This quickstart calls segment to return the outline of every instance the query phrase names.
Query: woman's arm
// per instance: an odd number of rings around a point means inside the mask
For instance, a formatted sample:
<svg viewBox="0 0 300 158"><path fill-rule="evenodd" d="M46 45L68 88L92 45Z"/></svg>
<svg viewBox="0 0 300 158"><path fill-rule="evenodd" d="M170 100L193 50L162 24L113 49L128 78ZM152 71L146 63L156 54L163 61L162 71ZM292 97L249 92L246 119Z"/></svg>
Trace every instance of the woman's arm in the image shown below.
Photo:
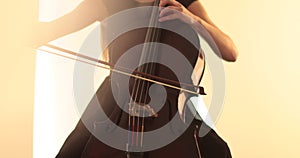
<svg viewBox="0 0 300 158"><path fill-rule="evenodd" d="M175 19L180 19L185 22L190 24L193 26L198 25L194 23L196 22L201 24L209 33L213 39L220 51L222 58L227 61L236 61L238 55L238 51L235 45L229 36L227 35L223 32L212 22L200 1L198 0L195 1L186 8L181 4L178 2L174 0L161 0L160 7L166 6L170 9L174 9L186 15L192 19L192 20L187 19L187 18L177 14L169 14L169 13L168 9L163 9L160 14L160 17L161 15L160 21L165 21Z"/></svg>
<svg viewBox="0 0 300 158"><path fill-rule="evenodd" d="M77 6L74 10L67 14L53 21L49 22L38 22L37 26L36 27L33 31L35 36L34 40L33 45L38 46L42 45L48 42L56 39L60 37L79 30L82 29L87 26L98 20L100 21L100 20L104 19L107 15L107 13L103 5L101 0L84 0L82 3Z"/></svg>

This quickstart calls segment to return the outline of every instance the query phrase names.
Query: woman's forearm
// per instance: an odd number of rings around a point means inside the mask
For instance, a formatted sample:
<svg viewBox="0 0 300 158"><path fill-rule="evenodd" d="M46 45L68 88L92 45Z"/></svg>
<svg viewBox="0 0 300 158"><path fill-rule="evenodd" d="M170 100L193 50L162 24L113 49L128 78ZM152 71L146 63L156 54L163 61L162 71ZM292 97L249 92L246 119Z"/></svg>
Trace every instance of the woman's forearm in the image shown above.
<svg viewBox="0 0 300 158"><path fill-rule="evenodd" d="M236 47L230 37L228 36L219 29L216 27L208 23L204 20L197 16L196 16L192 19L196 20L194 22L200 23L198 24L195 23L191 25L195 26L194 27L198 32L199 33L203 35L203 29L202 31L200 27L199 29L199 24L201 24L208 32L216 44L221 54L219 54L224 60L229 61L236 61L238 55L238 51ZM203 37L207 39L205 40L210 40L205 36ZM210 43L213 41L207 41ZM212 48L215 49L217 48Z"/></svg>

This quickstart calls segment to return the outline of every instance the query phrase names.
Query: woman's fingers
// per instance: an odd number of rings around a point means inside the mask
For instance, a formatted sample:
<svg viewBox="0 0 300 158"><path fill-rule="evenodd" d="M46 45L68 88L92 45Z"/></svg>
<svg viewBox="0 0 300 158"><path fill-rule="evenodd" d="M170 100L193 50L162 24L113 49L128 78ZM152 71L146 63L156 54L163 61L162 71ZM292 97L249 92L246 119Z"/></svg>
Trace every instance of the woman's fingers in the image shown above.
<svg viewBox="0 0 300 158"><path fill-rule="evenodd" d="M190 17L189 17L191 14L182 4L174 0L161 0L160 2L160 6L163 7L160 11L159 17L159 21L161 22L171 20L178 19L186 23L190 23L193 21L191 20L192 16ZM168 7L165 7L166 5Z"/></svg>
<svg viewBox="0 0 300 158"><path fill-rule="evenodd" d="M173 9L171 10L172 9L167 9L163 11L159 17L159 22L165 22L163 21L173 20L177 19L180 20L185 23L189 24L193 23L193 21L192 17L190 17L183 13Z"/></svg>
<svg viewBox="0 0 300 158"><path fill-rule="evenodd" d="M172 13L174 14L170 14L166 16L164 16L159 18L159 22L162 22L170 20L179 19L178 14L176 13Z"/></svg>
<svg viewBox="0 0 300 158"><path fill-rule="evenodd" d="M178 7L172 6L168 6L170 7L163 8L160 12L159 16L162 17L170 14L178 11L179 10Z"/></svg>

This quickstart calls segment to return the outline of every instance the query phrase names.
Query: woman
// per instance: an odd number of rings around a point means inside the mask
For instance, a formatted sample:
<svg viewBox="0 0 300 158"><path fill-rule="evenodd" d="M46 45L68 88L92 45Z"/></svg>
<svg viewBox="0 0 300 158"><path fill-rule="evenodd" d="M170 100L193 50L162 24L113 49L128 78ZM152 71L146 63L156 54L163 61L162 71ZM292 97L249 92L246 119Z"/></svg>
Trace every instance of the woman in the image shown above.
<svg viewBox="0 0 300 158"><path fill-rule="evenodd" d="M74 10L66 15L50 23L41 23L40 31L50 33L38 37L42 44L59 37L81 29L96 21L101 21L107 17L124 10L140 6L152 5L154 0L85 0ZM159 22L165 22L177 19L190 26L201 24L210 34L220 51L220 57L227 61L236 61L238 52L231 39L214 24L208 16L204 8L199 0L161 0L159 4L160 7L167 7L159 11ZM110 147L108 147L93 136L83 121L79 121L74 131L70 134L57 156L58 157L109 157L125 157L126 155L119 151ZM212 130L207 135L200 139L200 148L197 152L198 157L211 157L215 158L222 157L231 157L229 149L226 143ZM196 157L181 154L185 152L175 152L180 144L173 143L170 146L175 148L165 147L167 148L157 149L154 153L136 154L127 154L127 157L162 157L160 156L169 153L165 152L169 149L175 150L168 156L173 157ZM112 100L110 93L112 93L110 87L109 78L107 78L98 90L87 109L93 106L93 99L106 100L103 104L107 105L116 104ZM122 48L120 51L109 51L109 62L115 64L116 60L120 57L120 53L129 48L128 43L124 43L121 36L118 43L118 39L112 44L112 48ZM168 9L176 10L191 18L192 20L187 20L180 15L174 12L170 12ZM83 114L82 118L88 120L96 120L91 115ZM104 111L109 115L113 113L113 109L104 107ZM163 154L155 154L157 153L165 153Z"/></svg>

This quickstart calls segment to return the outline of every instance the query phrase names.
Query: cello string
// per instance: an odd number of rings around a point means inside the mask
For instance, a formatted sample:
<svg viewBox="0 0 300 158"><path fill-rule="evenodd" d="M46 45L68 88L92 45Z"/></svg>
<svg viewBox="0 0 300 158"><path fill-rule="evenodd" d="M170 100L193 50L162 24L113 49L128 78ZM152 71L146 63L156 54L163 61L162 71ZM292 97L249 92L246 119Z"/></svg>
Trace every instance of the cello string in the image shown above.
<svg viewBox="0 0 300 158"><path fill-rule="evenodd" d="M141 106L145 106L146 104L147 96L145 92L145 82L147 82L143 80L139 80L138 85L138 91L139 89L141 93L138 94L140 94L138 100L136 99L138 98L134 99L140 104L138 107L138 113L136 131L136 138L135 145L138 146L139 144L139 130L141 129L140 124L140 118ZM141 63L145 63L141 66L141 70L139 70L145 73L148 73L148 67L149 63L146 63L148 57L151 53L149 50L151 49L151 45L144 45L142 52L142 56L141 61L145 61ZM147 43L152 40L153 32L151 28L148 28L147 34L144 43ZM145 112L145 108L142 109L144 115ZM152 18L150 21L150 26L152 22ZM147 88L146 91L147 93ZM137 95L135 96L137 97Z"/></svg>
<svg viewBox="0 0 300 158"><path fill-rule="evenodd" d="M140 144L142 147L143 143L144 130L145 126L145 110L143 110L142 124L141 139ZM149 88L150 86L150 82L147 82L146 85L146 92L145 96L148 97ZM151 63L150 66L150 73L153 72L155 66L154 64L156 63ZM157 50L157 46L155 44L153 48L150 52L157 53L156 50ZM152 57L153 59L153 56Z"/></svg>
<svg viewBox="0 0 300 158"><path fill-rule="evenodd" d="M145 81L143 80L135 80L134 84L134 88L136 95L135 93L134 100L134 105L136 105L136 103L138 95L136 92L140 92L139 91L141 92L139 96L138 102L141 103L142 98L144 98L143 95ZM147 74L148 64L143 64L143 65L141 64L145 62L142 61L146 61L147 57L149 53L149 45L148 47L147 45L143 47L142 52L140 59L139 65L142 65L138 69L139 70L144 73L146 68L146 72ZM136 134L136 146L138 146L138 142L139 132L138 132L140 128L140 118L138 115L137 119ZM149 27L147 31L146 37L144 43L151 41L152 37L151 38L152 33L152 29ZM152 11L151 16L149 24L150 27L151 25L154 21L153 16L154 18L155 12L154 13L152 9ZM158 7L159 1L160 0L155 0L154 5L157 5ZM142 106L138 105L138 112L140 112L141 107ZM143 111L145 110L143 107ZM136 86L137 84L137 88ZM137 82L139 83L136 83Z"/></svg>
<svg viewBox="0 0 300 158"><path fill-rule="evenodd" d="M155 8L154 7L152 12L151 19L151 23L153 27L149 28L151 31L151 39L148 41L146 42L150 42L149 45L147 53L147 54L149 57L147 58L151 59L146 61L151 61L155 58L157 51L157 46L154 42L158 42L159 33L160 33L158 29L157 28L158 17L157 17L159 14L158 10ZM141 132L140 147L144 146L143 145L143 141L145 124L145 107L143 110L142 119ZM153 76L154 71L153 73L154 67L153 69L154 63L148 63L146 66L146 73L148 74L152 74ZM145 95L144 105L146 105L147 100L148 96L149 86L150 86L149 82L146 82L146 88L143 84L143 88L145 87L146 90ZM154 2L154 6L158 6L159 4L159 0L157 0ZM150 65L150 69L149 67Z"/></svg>
<svg viewBox="0 0 300 158"><path fill-rule="evenodd" d="M135 92L132 94L134 94L134 98L133 103L135 107L138 95L139 94L140 94L139 96L138 103L141 103L142 98L144 98L146 97L143 97L144 86L145 80L139 80L135 79L134 84L134 88L133 88ZM142 53L140 58L139 65L141 65L138 69L139 71L148 73L147 72L148 66L148 64L142 64L144 60L145 62L149 53L149 46L144 46L142 50ZM136 146L138 146L138 141L140 125L140 120L139 113L137 117L136 136ZM144 43L151 41L152 37L151 38L152 33L152 29L149 27L147 31L146 37ZM155 13L152 9L152 11L149 25L150 27L153 22L153 17ZM155 0L153 4L158 6L159 2L159 0ZM141 106L139 104L138 106L138 112L140 112L140 110ZM134 118L135 118L133 115L133 124L135 123ZM146 108L143 108L143 112L145 109ZM137 93L140 91L142 93ZM150 37L149 35L150 33ZM137 84L137 88L136 86ZM145 100L147 99L143 99ZM139 83L136 83L137 82ZM133 128L134 130L134 127Z"/></svg>
<svg viewBox="0 0 300 158"><path fill-rule="evenodd" d="M132 106L132 103L134 107L138 106L138 113L140 110L140 105L137 104L137 98L139 93L140 98L141 98L142 94L143 94L141 88L140 89L142 80L135 79L134 81L133 90L132 94L134 99L131 99L129 105ZM132 144L134 144L135 146L139 146L137 145L138 140L138 136L139 122L139 116L137 116L137 122L136 129L135 128L135 117L134 114L132 120L133 122L132 131L136 130L136 136L133 131L132 136ZM139 63L140 67L138 67L138 71L143 72L144 66L145 65L141 65L142 62L144 57L145 53L144 54L145 46L142 51ZM146 39L147 41L147 37L146 35ZM140 99L139 100L140 103Z"/></svg>
<svg viewBox="0 0 300 158"><path fill-rule="evenodd" d="M138 142L139 124L140 120L139 118L140 106L142 105L139 105L141 101L141 99L143 95L143 89L139 88L144 86L142 85L141 84L142 80L135 80L134 87L135 92L134 97L133 104L138 106L138 113L137 120L136 131L136 135L132 135L135 137L135 141L134 142L134 138L132 138L133 144L135 143L135 146L138 146ZM141 65L141 64L143 60L144 57L145 59L145 52L146 48L144 47L143 47L139 63L140 67L137 69L141 72L144 72L144 66L146 65ZM145 40L148 40L148 36L147 35ZM139 100L138 98L138 94L140 94L139 96ZM135 127L133 127L133 130L135 130Z"/></svg>
<svg viewBox="0 0 300 158"><path fill-rule="evenodd" d="M146 81L142 80L139 80L135 79L133 89L136 92L133 92L134 98L133 102L134 106L136 105L138 94L140 94L139 96L138 103L140 104L143 97L144 83ZM148 53L147 49L148 50L149 49L148 47L144 45L142 51L139 63L140 67L138 67L138 69L140 72L144 72L145 70L145 65L147 65L148 64L143 64L142 66L143 60L144 62L147 57ZM139 134L138 136L140 125L140 117L139 117L141 105L138 105L138 114L137 118L136 135L136 146L138 146L138 140ZM151 35L149 38L149 28L147 31L146 37L144 43L151 40ZM151 21L153 16L153 12L152 10L151 18L149 24L150 25L152 21ZM133 125L135 122L134 120L135 116L133 116L133 117ZM153 2L155 3L158 1L156 0ZM133 126L133 132L134 130L134 124ZM132 141L134 141L134 138L132 138ZM140 91L142 93L137 93ZM137 88L136 86L137 84ZM132 101L131 99L130 101ZM147 70L147 67L146 68ZM147 71L146 72L147 74ZM136 83L137 82L139 83ZM141 87L143 88L140 88ZM144 109L143 110L144 112Z"/></svg>
<svg viewBox="0 0 300 158"><path fill-rule="evenodd" d="M139 97L138 101L140 104L143 93L143 83L141 86L141 83L142 81L135 78L133 88L133 93L132 91L133 97L135 99L131 99L129 105L132 106L133 103L134 108L137 104L137 100L138 94L140 94ZM147 47L144 46L142 50L142 51L139 63L140 67L138 67L138 71L143 72L144 72L145 66L146 65L141 65L145 59L143 58L147 58L145 56L145 54L148 55L144 52L147 52ZM135 145L138 146L138 131L140 127L139 128L139 124L140 120L138 115L137 117L136 134L135 138L134 135L134 133L132 133L132 141L134 145L134 138L136 143ZM132 116L133 123L132 130L133 132L135 129L135 116ZM152 38L149 38L149 28L146 35L145 41L148 41ZM138 113L140 110L140 105L138 105ZM151 24L151 20L150 18L150 22ZM142 85L142 89L140 88ZM132 107L129 107L130 108L132 109ZM131 117L130 114L129 117ZM140 92L142 93L139 93Z"/></svg>
<svg viewBox="0 0 300 158"><path fill-rule="evenodd" d="M141 106L145 106L140 103L142 103L142 99L146 100L146 96L144 96L144 80L139 80L138 85L138 91L139 89L141 93L138 94L140 94L138 100L137 98L137 94L135 99L140 105L138 106L138 110L139 114L137 118L136 134L136 138L135 145L138 146L139 138L140 120L140 116ZM144 45L144 47L142 51L142 56L141 61L144 60L145 62L149 53L149 47L148 45ZM143 64L140 71L145 72L143 73L148 73L147 70L148 64ZM147 32L146 39L145 38L145 43L151 40L151 36L150 36L149 36L149 32ZM143 111L145 110L144 108ZM151 35L152 33L150 34Z"/></svg>
<svg viewBox="0 0 300 158"><path fill-rule="evenodd" d="M143 110L142 124L141 139L140 144L142 147L143 143L144 130L145 124L145 110ZM150 85L150 82L147 82L146 90L146 94L144 95L148 96L149 89ZM155 69L155 65L154 64L156 63L151 63L150 66L150 72L151 72ZM156 44L151 52L157 53L156 50L157 50L157 46Z"/></svg>

